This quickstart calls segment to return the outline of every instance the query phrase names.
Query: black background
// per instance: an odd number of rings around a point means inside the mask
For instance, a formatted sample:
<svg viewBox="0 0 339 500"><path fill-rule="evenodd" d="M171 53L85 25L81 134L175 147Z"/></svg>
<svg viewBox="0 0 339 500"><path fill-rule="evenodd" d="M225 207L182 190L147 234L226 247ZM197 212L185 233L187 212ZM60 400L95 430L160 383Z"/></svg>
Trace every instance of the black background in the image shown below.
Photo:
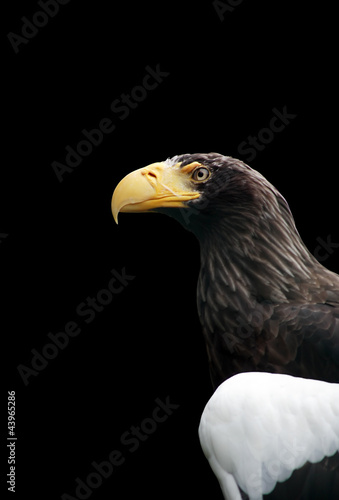
<svg viewBox="0 0 339 500"><path fill-rule="evenodd" d="M21 34L23 16L31 19L40 8L37 2L5 2L8 12L3 30L4 54L3 62L4 140L0 183L1 202L0 244L1 282L4 293L1 325L6 382L2 408L6 416L6 390L16 390L17 428L16 498L59 499L66 493L75 497L76 477L85 480L93 470L92 462L103 462L115 448L123 452L125 459L89 498L193 498L208 489L208 498L221 498L219 487L200 448L197 433L201 411L212 393L203 341L196 312L195 293L199 264L199 247L194 237L170 218L155 214L122 214L116 227L110 211L111 194L118 181L132 170L177 154L214 151L239 158L239 144L269 125L275 108L297 115L250 163L270 180L288 200L303 238L312 253L319 245L319 238L339 241L338 227L337 132L334 127L337 114L335 71L331 21L336 16L329 6L299 2L291 7L284 2L242 2L220 20L212 2L127 2L123 5L103 1L91 2L70 1L26 44L20 44L17 55L6 36L10 32ZM68 321L76 321L82 331L25 386L16 368L21 364L31 367L31 348L40 352L49 341L47 334L61 332ZM110 118L116 127L71 173L65 173L60 183L51 165L54 160L65 164L66 146L76 147L83 138L81 130L97 128L102 118ZM78 305L107 286L112 270L121 271L136 277L89 323L75 312ZM180 406L133 452L119 441L122 435L151 416L158 398L167 399ZM141 84L149 66L154 69L159 65L161 72L169 73L124 120L111 111L111 103ZM339 250L335 248L323 264L339 272ZM6 422L2 442L5 449Z"/></svg>

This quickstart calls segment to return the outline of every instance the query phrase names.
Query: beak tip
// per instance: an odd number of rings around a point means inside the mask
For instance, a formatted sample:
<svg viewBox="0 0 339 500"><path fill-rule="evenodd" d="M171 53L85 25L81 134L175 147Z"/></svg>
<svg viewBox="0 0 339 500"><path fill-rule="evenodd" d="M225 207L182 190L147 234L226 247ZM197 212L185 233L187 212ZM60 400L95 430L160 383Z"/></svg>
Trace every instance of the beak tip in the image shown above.
<svg viewBox="0 0 339 500"><path fill-rule="evenodd" d="M118 218L119 210L114 201L114 194L111 201L111 211L115 222L118 226Z"/></svg>
<svg viewBox="0 0 339 500"><path fill-rule="evenodd" d="M114 207L112 205L112 214L115 222L118 226L118 218L119 210L118 210Z"/></svg>

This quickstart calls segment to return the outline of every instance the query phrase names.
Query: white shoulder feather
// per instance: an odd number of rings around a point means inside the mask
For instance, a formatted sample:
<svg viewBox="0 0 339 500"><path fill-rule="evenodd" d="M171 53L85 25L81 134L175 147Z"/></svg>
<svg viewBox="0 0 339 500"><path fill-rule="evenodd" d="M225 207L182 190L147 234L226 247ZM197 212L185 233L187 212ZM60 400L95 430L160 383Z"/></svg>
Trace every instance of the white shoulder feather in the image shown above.
<svg viewBox="0 0 339 500"><path fill-rule="evenodd" d="M339 384L332 384L320 381L298 378L285 375L255 372L239 374L227 380L219 386L207 404L202 415L199 430L199 435L202 448L211 466L219 481L225 498L231 500L242 499L237 484L253 500L261 500L263 494L269 493L275 488L277 481L281 482L287 480L295 469L302 467L308 461L314 463L334 454L339 448Z"/></svg>

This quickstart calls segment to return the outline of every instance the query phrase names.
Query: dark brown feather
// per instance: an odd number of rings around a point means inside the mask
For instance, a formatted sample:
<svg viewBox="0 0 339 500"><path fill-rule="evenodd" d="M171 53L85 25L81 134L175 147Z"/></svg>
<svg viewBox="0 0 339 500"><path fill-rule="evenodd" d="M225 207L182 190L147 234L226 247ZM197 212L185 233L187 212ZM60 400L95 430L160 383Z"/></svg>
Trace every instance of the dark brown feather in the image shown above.
<svg viewBox="0 0 339 500"><path fill-rule="evenodd" d="M339 276L324 268L306 248L299 235L287 202L274 187L260 174L238 160L213 153L205 155L185 155L175 158L185 164L197 160L212 170L210 181L201 187L202 198L189 205L195 208L195 214L184 225L195 233L200 242L201 252L201 265L197 293L198 310L207 347L213 384L217 386L224 380L237 372L258 370L319 379L331 382L339 382Z"/></svg>

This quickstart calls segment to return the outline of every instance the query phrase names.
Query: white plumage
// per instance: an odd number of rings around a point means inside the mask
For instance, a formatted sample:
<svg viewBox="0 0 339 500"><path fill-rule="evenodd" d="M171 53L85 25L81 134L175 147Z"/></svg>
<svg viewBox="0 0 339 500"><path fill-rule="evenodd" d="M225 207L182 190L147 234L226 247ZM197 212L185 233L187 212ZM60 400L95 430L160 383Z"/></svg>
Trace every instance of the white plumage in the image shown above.
<svg viewBox="0 0 339 500"><path fill-rule="evenodd" d="M288 375L254 372L237 374L222 383L211 397L203 412L199 428L199 437L203 451L219 481L225 500L241 500L240 488L249 496L250 500L261 500L263 494L267 494L274 490L276 483L286 481L295 469L299 469L307 462L316 463L335 454L339 449L339 384L333 384L320 381L293 377Z"/></svg>

